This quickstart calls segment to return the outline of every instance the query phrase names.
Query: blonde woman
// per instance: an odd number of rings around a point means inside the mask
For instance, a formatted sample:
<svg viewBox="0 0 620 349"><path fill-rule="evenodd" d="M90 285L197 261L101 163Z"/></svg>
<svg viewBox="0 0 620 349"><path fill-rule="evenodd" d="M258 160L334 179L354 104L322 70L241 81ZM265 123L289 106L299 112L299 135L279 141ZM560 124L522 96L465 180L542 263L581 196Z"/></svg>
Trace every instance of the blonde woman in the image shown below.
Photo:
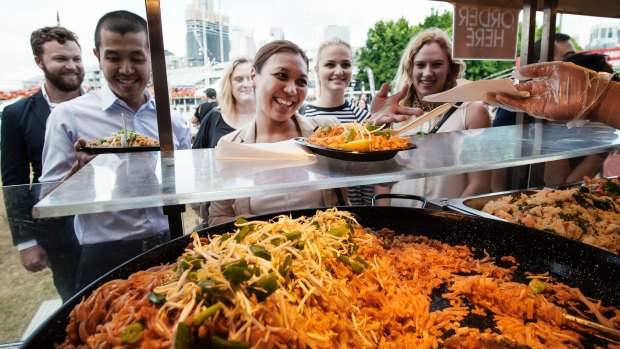
<svg viewBox="0 0 620 349"><path fill-rule="evenodd" d="M360 108L357 104L346 100L345 92L351 81L353 70L353 62L352 51L349 43L339 38L332 38L323 42L319 47L314 68L317 77L319 88L319 99L305 107L304 115L310 118L318 116L334 116L342 123L362 122L374 116L365 108ZM387 97L384 85L384 90L378 94L377 102L374 104L375 116L388 115L399 112L406 115L414 114L414 111L408 108L398 108L398 99L403 97L405 90L391 98L382 100L380 96ZM351 205L370 205L372 196L375 194L373 185L350 187L348 192ZM364 97L365 104L365 93L360 98Z"/></svg>
<svg viewBox="0 0 620 349"><path fill-rule="evenodd" d="M445 32L436 28L425 30L412 38L405 50L395 77L394 88L398 90L409 85L408 92L401 105L420 108L427 112L442 104L423 101L425 96L441 92L456 86L458 78L462 77L465 67L464 62L452 59L452 43ZM434 177L424 179L403 181L396 184L391 189L391 193L422 195L429 199L440 198L453 198L474 195L489 192L491 175L489 171ZM490 117L487 110L481 102L463 103L457 107L448 118L434 132L440 133L476 129L490 127ZM429 133L442 120L443 114L410 131L410 135L420 132ZM460 148L461 144L455 144L453 149L456 155ZM438 152L447 150L438 149Z"/></svg>
<svg viewBox="0 0 620 349"><path fill-rule="evenodd" d="M220 81L220 90L218 100L218 106L204 117L202 121L192 147L193 149L206 148L214 148L221 137L247 125L253 118L255 111L255 99L251 81L250 80L250 73L252 66L252 62L249 58L241 57L234 60L230 63Z"/></svg>

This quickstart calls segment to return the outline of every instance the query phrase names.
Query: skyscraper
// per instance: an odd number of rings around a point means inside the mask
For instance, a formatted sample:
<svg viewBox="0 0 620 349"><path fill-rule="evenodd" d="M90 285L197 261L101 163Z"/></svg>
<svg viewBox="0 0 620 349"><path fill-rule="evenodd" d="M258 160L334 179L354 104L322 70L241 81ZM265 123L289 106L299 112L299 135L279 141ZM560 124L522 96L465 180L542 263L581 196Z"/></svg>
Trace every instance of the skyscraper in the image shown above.
<svg viewBox="0 0 620 349"><path fill-rule="evenodd" d="M230 55L232 59L242 56L253 57L256 53L256 46L252 29L245 28L239 27L232 27L231 34L231 46Z"/></svg>
<svg viewBox="0 0 620 349"><path fill-rule="evenodd" d="M349 26L343 25L329 25L324 27L322 31L323 35L320 39L321 42L335 37L339 38L342 40L350 43L350 32L351 30Z"/></svg>
<svg viewBox="0 0 620 349"><path fill-rule="evenodd" d="M201 66L205 64L205 58L203 54L206 46L207 55L206 58L211 62L224 62L229 60L230 42L229 17L216 13L213 4L213 0L194 0L186 7L186 32L187 62L188 66Z"/></svg>

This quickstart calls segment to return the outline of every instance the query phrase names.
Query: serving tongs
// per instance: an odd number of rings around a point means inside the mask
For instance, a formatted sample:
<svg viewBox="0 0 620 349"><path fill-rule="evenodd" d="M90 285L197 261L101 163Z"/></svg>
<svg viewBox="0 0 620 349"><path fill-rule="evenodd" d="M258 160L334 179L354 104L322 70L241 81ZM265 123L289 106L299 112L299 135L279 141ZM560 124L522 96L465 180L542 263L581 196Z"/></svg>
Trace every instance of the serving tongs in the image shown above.
<svg viewBox="0 0 620 349"><path fill-rule="evenodd" d="M396 129L387 129L381 130L389 132L393 136L397 136L405 132L426 122L446 112L452 107L451 103L445 103L429 112L417 118L408 124L400 128Z"/></svg>
<svg viewBox="0 0 620 349"><path fill-rule="evenodd" d="M596 322L576 316L571 315L567 313L562 313L565 320L578 324L591 329L595 330L595 332L591 334L597 337L612 343L620 344L620 330L606 326Z"/></svg>
<svg viewBox="0 0 620 349"><path fill-rule="evenodd" d="M122 135L121 136L121 146L124 147L128 147L128 137L126 120L124 115L125 114L121 112L121 116L123 123L124 130L124 134Z"/></svg>

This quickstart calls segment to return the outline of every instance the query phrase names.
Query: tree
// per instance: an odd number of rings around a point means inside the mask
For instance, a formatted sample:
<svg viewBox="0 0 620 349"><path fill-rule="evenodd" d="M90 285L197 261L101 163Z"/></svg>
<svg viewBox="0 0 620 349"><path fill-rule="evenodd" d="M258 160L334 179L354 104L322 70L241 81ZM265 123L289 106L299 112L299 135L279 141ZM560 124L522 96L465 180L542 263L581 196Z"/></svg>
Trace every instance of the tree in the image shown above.
<svg viewBox="0 0 620 349"><path fill-rule="evenodd" d="M367 82L368 78L365 68L368 67L372 69L375 80L375 89L379 88L381 83L392 81L396 73L402 53L409 40L414 34L414 28L409 26L408 21L402 17L395 22L390 20L386 22L382 21L377 22L368 32L365 46L359 49L356 54L356 63L360 70L355 80Z"/></svg>

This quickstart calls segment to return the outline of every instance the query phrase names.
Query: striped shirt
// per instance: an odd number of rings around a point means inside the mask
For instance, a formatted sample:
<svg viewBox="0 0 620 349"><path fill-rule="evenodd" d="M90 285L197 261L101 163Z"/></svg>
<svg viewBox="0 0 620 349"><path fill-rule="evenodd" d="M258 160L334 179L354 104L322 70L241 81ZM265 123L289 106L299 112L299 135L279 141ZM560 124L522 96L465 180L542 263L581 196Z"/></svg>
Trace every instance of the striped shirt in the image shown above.
<svg viewBox="0 0 620 349"><path fill-rule="evenodd" d="M319 115L329 115L334 116L342 123L348 123L357 122L361 123L371 117L371 113L367 110L361 109L354 105L351 105L349 101L345 101L343 105L336 107L327 108L315 106L310 104L306 106L304 113L305 117L313 117Z"/></svg>

